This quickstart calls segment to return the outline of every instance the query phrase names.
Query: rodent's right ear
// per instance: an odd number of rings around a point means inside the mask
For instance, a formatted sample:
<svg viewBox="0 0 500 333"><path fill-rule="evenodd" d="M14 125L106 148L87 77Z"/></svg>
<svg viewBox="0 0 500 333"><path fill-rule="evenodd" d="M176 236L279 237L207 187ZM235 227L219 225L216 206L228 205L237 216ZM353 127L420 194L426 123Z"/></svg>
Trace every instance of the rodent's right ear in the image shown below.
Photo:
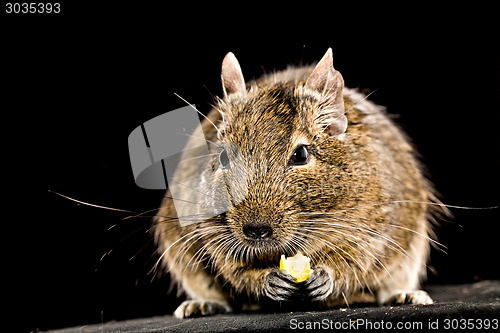
<svg viewBox="0 0 500 333"><path fill-rule="evenodd" d="M345 115L343 96L344 81L340 73L334 69L333 64L332 50L330 47L313 70L306 82L305 87L320 94L322 107L315 117L319 126L326 130L331 135L338 135L344 133L347 127L347 119Z"/></svg>
<svg viewBox="0 0 500 333"><path fill-rule="evenodd" d="M229 52L224 58L222 63L222 67L221 74L224 96L225 97L237 93L242 95L246 95L246 90L245 81L238 61L232 52Z"/></svg>

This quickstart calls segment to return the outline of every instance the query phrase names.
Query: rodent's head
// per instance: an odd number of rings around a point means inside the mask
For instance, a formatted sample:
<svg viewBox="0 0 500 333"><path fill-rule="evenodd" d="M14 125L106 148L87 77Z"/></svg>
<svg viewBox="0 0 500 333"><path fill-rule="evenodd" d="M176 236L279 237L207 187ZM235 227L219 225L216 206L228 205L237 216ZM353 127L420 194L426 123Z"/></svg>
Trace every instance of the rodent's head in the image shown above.
<svg viewBox="0 0 500 333"><path fill-rule="evenodd" d="M330 212L339 207L332 193L337 190L337 184L348 181L349 172L338 172L347 170L349 162L340 140L347 127L342 90L344 86L342 76L334 69L331 48L313 69L305 69L302 77L269 85L257 82L247 90L240 66L232 53L225 56L222 67L222 76L224 99L219 101L218 108L223 118L219 131L219 157L214 166L214 198L228 203L230 208L225 212L225 220L238 240L247 247L257 249L254 253L266 252L267 258L271 252L275 257L281 253L295 254L291 243L302 243L300 224L305 212L314 213Z"/></svg>

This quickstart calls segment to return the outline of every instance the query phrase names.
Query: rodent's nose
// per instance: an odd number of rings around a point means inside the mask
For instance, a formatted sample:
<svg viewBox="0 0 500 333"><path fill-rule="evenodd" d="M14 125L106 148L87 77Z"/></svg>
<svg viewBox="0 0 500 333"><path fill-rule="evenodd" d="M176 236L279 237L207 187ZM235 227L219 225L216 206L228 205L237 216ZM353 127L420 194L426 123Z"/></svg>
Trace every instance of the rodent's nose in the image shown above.
<svg viewBox="0 0 500 333"><path fill-rule="evenodd" d="M247 237L255 239L261 239L268 238L272 235L273 231L273 230L270 226L264 225L254 225L252 226L244 226L243 228L243 232Z"/></svg>

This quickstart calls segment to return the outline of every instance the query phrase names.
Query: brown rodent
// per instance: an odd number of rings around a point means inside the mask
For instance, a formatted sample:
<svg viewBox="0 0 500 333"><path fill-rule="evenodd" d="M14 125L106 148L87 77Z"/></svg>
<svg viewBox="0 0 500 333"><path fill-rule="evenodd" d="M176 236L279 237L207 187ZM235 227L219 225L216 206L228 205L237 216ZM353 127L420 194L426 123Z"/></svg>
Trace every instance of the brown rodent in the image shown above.
<svg viewBox="0 0 500 333"><path fill-rule="evenodd" d="M367 301L382 304L431 304L432 299L418 287L425 274L432 234L430 221L440 205L422 172L414 150L402 132L384 113L383 107L374 104L359 92L344 87L342 76L333 66L332 50L328 50L315 67L297 67L267 75L246 84L238 62L232 53L227 54L223 61L221 74L224 94L202 125L211 154L202 167L206 169L201 181L182 199L187 206L212 207L220 204L222 208L217 215L187 216L194 222L181 227L178 219L184 212L179 204L176 209L168 191L154 222L156 238L164 267L188 298L174 312L178 318L231 312L244 304L319 304L326 307ZM280 255L292 256L299 252L310 258L313 272L306 281L298 283L285 271L279 269ZM188 163L176 171L176 180L189 179L193 170ZM183 157L187 161L196 159L189 147L195 144L194 137L188 144Z"/></svg>

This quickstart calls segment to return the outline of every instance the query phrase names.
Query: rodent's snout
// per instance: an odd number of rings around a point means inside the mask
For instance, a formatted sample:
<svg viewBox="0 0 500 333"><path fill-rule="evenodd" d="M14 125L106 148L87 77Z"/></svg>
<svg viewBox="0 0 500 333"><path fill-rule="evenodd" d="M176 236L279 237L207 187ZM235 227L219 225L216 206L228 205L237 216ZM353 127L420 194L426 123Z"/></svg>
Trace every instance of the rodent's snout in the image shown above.
<svg viewBox="0 0 500 333"><path fill-rule="evenodd" d="M250 238L255 239L263 239L268 238L272 236L273 231L272 227L271 227L267 225L245 225L247 226L243 226L243 231L244 235Z"/></svg>

